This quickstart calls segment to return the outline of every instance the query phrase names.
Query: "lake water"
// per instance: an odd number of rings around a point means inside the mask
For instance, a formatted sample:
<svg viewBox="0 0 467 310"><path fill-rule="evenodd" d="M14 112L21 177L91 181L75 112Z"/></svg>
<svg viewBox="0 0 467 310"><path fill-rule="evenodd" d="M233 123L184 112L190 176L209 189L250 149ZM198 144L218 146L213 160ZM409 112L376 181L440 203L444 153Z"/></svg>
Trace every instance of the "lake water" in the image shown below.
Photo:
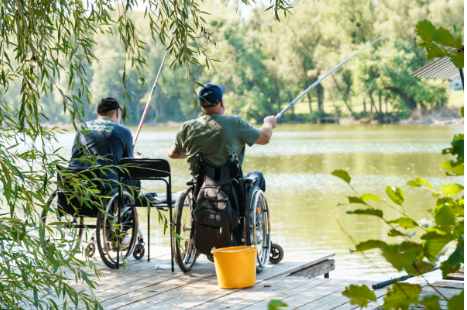
<svg viewBox="0 0 467 310"><path fill-rule="evenodd" d="M348 126L347 125L280 125L275 131L271 142L265 146L256 145L247 149L243 169L245 173L252 170L261 170L265 175L267 186L266 194L270 208L273 242L280 244L287 253L302 252L317 254L336 252L336 270L331 273L331 277L339 278L386 279L398 275L375 253L366 255L350 254L349 249L359 242L367 239L376 238L391 242L391 237L387 237L388 227L374 217L359 215L346 215L351 206L336 206L347 201L346 196L354 195L348 185L330 174L335 169L346 169L352 177L352 184L359 193L373 193L386 198L385 189L389 184L401 187L405 194L405 211L416 220L430 217L427 210L433 208L435 201L429 192L405 185L414 176L423 177L437 187L449 182L463 184L463 177L447 177L439 167L440 162L451 158L441 155L442 148L449 147L453 134L463 132L463 127L403 126L396 125L376 126L370 125ZM178 129L174 127L152 127L143 129L135 149L142 152L143 157L166 158L166 150L172 142ZM182 160L170 160L173 176L173 191L181 191L185 186L185 182L190 176L186 162ZM169 239L163 235L162 226L154 224L150 244L170 246ZM69 158L74 134L68 132L60 137L61 154ZM143 188L147 191L164 191L163 186L144 181ZM397 212L380 205L389 220L397 217ZM141 226L147 227L144 208L139 208ZM157 214L153 212L152 223L157 223ZM137 128L131 128L133 135Z"/></svg>

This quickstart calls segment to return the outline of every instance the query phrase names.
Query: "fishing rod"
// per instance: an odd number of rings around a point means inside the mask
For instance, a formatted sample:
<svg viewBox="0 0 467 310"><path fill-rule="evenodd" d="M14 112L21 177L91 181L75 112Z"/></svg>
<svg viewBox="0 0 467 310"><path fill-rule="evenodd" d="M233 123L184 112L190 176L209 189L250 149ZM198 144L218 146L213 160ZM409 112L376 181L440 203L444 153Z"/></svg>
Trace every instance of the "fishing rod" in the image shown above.
<svg viewBox="0 0 467 310"><path fill-rule="evenodd" d="M169 49L167 48L162 61L158 72L149 97L147 102L140 122L137 130L133 144L134 147L135 145L137 140L141 129L148 111L149 106L155 90L157 86L160 75L164 66L164 63L166 58L168 54ZM175 30L170 41L168 47L171 45L175 35Z"/></svg>
<svg viewBox="0 0 467 310"><path fill-rule="evenodd" d="M289 105L275 116L276 120L281 118L284 113L286 112L296 103L304 96L313 89L323 80L332 73L339 68L348 61L368 47L379 41L387 36L392 33L388 33L388 34L382 36L373 41L359 50L343 61L335 67L328 72L322 77L311 85L295 99L291 102L290 101Z"/></svg>
<svg viewBox="0 0 467 310"><path fill-rule="evenodd" d="M411 278L415 276L415 275L407 275L397 278L388 280L374 284L372 287L374 290L382 288L390 285L396 283L404 281ZM427 273L435 271L439 269L439 267L435 267L435 268L431 270L424 273L424 274Z"/></svg>

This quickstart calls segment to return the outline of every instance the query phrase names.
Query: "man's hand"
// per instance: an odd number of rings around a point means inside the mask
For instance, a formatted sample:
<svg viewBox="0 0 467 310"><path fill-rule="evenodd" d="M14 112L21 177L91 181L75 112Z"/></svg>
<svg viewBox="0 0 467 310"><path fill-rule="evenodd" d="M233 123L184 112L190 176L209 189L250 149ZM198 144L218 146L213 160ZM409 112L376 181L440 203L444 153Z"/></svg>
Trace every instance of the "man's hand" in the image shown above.
<svg viewBox="0 0 467 310"><path fill-rule="evenodd" d="M277 125L277 121L275 117L276 116L266 116L268 117L264 118L264 124L269 123L272 127L272 129L275 129Z"/></svg>
<svg viewBox="0 0 467 310"><path fill-rule="evenodd" d="M255 144L264 145L268 144L271 138L273 133L273 129L276 127L277 123L275 116L269 116L264 119L264 120L263 124L261 128L261 134L260 136L255 143Z"/></svg>
<svg viewBox="0 0 467 310"><path fill-rule="evenodd" d="M187 158L187 155L185 154L178 154L174 153L173 148L172 150L172 146L170 146L167 151L168 158L169 157L173 159L183 159Z"/></svg>

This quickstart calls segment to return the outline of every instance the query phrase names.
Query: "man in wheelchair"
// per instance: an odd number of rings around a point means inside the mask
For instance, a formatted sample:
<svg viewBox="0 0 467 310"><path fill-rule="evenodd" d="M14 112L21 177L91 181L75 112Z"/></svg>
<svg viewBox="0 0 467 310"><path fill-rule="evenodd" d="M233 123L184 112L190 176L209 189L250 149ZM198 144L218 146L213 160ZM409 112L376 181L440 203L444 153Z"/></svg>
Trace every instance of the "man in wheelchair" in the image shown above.
<svg viewBox="0 0 467 310"><path fill-rule="evenodd" d="M111 97L107 97L100 100L97 108L96 119L88 122L78 131L74 141L69 167L76 169L85 169L89 168L94 164L92 158L86 158L85 153L85 149L90 154L96 157L97 164L104 166L115 165L116 167L122 158L133 158L133 138L129 129L120 124L122 117L122 110L117 100ZM118 178L118 170L114 168L104 172L107 174L106 178L111 181L104 185L106 191L116 191ZM140 188L140 181L126 181L125 183L136 190Z"/></svg>
<svg viewBox="0 0 467 310"><path fill-rule="evenodd" d="M173 144L166 152L171 159L186 159L194 179L186 184L190 185L179 197L175 211L175 231L185 242L177 241L175 255L178 266L184 271L190 270L200 252L212 260L211 249L245 244L248 246L253 245L257 247L258 273L267 263L271 247L269 223L269 212L264 194L266 183L262 173L258 171L253 171L244 176L241 168L244 158L246 145L252 146L254 144L265 145L269 143L276 125L275 116L266 117L261 128L257 129L239 116L225 115L224 86L208 83L200 91L198 97L200 106L205 112L204 116L184 123L177 134Z"/></svg>
<svg viewBox="0 0 467 310"><path fill-rule="evenodd" d="M174 143L167 151L167 155L173 159L187 159L193 176L198 173L198 161L197 154L202 153L205 161L209 166L218 167L226 166L230 161L230 156L233 152L238 155L238 161L241 168L244 159L245 151L245 145L253 146L254 144L265 145L269 143L277 123L274 116L269 116L265 118L262 127L258 129L251 125L244 119L235 115L224 115L225 111L225 102L223 98L223 94L225 90L225 86L208 83L199 91L198 99L200 106L205 112L204 116L184 123L180 129L175 139ZM258 171L253 171L247 175L257 175L259 187L264 191L266 190L266 184L262 173Z"/></svg>

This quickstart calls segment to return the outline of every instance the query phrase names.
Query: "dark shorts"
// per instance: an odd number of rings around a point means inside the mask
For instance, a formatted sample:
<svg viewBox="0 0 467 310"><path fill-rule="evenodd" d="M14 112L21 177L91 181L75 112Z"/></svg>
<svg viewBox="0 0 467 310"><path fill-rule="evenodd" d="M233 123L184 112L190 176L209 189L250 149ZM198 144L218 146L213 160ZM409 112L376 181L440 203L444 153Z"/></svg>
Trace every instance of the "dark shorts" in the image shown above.
<svg viewBox="0 0 467 310"><path fill-rule="evenodd" d="M258 180L256 184L264 193L266 190L266 183L265 179L263 175L260 171L252 171L248 173L247 173L246 177L251 176L249 175L254 175L258 176Z"/></svg>

